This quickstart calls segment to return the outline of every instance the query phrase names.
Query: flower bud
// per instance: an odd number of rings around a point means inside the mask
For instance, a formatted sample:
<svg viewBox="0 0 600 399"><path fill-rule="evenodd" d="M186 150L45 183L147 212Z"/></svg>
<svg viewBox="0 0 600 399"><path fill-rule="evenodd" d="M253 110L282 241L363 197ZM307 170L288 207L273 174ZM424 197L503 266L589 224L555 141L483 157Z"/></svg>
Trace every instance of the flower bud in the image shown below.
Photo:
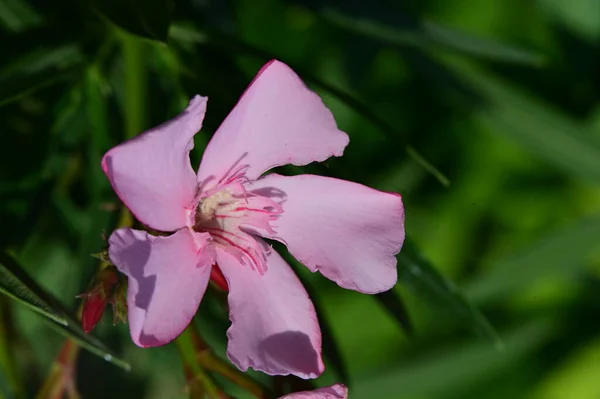
<svg viewBox="0 0 600 399"><path fill-rule="evenodd" d="M101 319L106 308L107 302L112 304L115 315L114 319L115 325L118 320L124 320L126 312L125 298L126 286L124 278L120 276L116 268L112 265L104 268L96 275L89 290L77 297L84 299L81 318L82 326L83 330L87 333L93 330L96 325Z"/></svg>

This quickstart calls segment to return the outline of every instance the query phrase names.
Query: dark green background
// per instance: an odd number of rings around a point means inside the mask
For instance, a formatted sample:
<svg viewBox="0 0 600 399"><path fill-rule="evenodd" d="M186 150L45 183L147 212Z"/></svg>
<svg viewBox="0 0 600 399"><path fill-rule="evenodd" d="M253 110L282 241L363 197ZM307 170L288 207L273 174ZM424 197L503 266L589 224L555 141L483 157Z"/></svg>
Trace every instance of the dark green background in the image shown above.
<svg viewBox="0 0 600 399"><path fill-rule="evenodd" d="M194 93L210 96L204 130L197 135L193 161L197 166L203 147L263 62L275 57L291 65L324 99L351 140L344 157L304 168L283 168L284 173L314 172L343 178L404 195L407 231L412 244L409 260L400 265L401 280L393 295L375 299L342 288L297 266L320 308L320 317L340 349L340 359L326 358L327 371L315 384L324 385L347 378L352 398L402 399L473 398L589 399L600 396L600 5L597 0L511 0L319 1L118 0L92 2L0 0L0 247L14 256L36 281L74 310L78 305L75 295L85 290L99 262L89 255L103 249L102 233L109 234L115 226L120 205L100 169L99 160L108 148L179 113ZM84 398L185 398L182 368L175 346L141 350L130 341L126 325L111 326L109 315L93 333L133 364L129 374L85 352L78 362L78 387ZM15 370L0 369L0 397L14 398L12 378L30 398L40 387L63 340L35 314L3 297L0 358L16 358ZM222 355L225 343L226 315L205 298L200 311L200 330ZM486 326L417 256L417 252L456 284L470 302L482 310L501 338L501 343ZM411 340L388 309L401 297L415 329Z"/></svg>

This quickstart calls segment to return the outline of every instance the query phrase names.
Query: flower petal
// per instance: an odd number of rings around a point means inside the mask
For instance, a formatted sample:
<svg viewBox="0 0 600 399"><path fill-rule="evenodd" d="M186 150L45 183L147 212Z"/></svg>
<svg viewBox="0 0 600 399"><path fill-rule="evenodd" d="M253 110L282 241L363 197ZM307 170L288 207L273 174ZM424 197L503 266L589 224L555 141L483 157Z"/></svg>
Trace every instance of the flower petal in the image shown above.
<svg viewBox="0 0 600 399"><path fill-rule="evenodd" d="M189 160L189 151L194 147L193 136L200 130L206 109L207 98L195 95L184 112L171 120L111 149L103 157L102 166L116 193L138 220L154 229L164 231L173 231L186 225L187 218L186 209L195 197L197 186L195 175Z"/></svg>
<svg viewBox="0 0 600 399"><path fill-rule="evenodd" d="M376 293L388 290L397 282L396 256L401 249L404 238L404 211L400 195L378 191L362 185L342 180L311 175L285 176L271 174L247 187L256 194L279 199L284 212L271 224L276 233L270 237L285 243L292 255L314 272L318 270L325 276L344 288L356 290L365 293Z"/></svg>
<svg viewBox="0 0 600 399"><path fill-rule="evenodd" d="M302 285L288 264L273 249L267 256L267 270L262 276L247 266L243 266L230 254L217 248L217 262L228 282L231 326L227 333L229 339L227 352L229 359L244 372L250 367L271 375L284 375L293 374L302 378L314 378L321 374L324 368L321 356L321 333L313 305ZM259 238L261 244L266 244Z"/></svg>
<svg viewBox="0 0 600 399"><path fill-rule="evenodd" d="M346 386L342 384L336 384L334 385L310 391L296 392L282 397L279 399L347 399L348 395L348 390Z"/></svg>
<svg viewBox="0 0 600 399"><path fill-rule="evenodd" d="M269 169L285 164L304 165L314 161L323 161L332 156L341 156L349 140L345 133L337 129L335 121L331 113L325 106L317 94L308 89L297 75L286 65L273 59L263 67L214 135L205 152L198 173L198 179L206 187L211 187L219 182L224 183L245 175L248 179L253 180Z"/></svg>
<svg viewBox="0 0 600 399"><path fill-rule="evenodd" d="M186 327L196 312L208 283L212 264L214 264L215 254L212 246L206 245L209 235L205 233L192 233L186 229L182 229L167 237L152 236L143 231L123 228L113 232L109 240L109 257L119 270L128 276L128 293L127 297L129 326L132 339L138 346L145 347L164 345L178 336Z"/></svg>

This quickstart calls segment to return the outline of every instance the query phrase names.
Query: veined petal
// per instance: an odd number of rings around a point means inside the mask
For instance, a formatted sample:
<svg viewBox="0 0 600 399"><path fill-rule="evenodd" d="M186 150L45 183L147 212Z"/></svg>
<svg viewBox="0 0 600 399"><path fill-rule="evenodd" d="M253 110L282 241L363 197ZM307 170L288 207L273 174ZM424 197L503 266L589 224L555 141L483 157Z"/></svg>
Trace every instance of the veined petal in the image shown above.
<svg viewBox="0 0 600 399"><path fill-rule="evenodd" d="M182 229L167 237L152 236L143 231L124 228L114 231L109 239L109 257L119 270L128 276L128 291L127 296L129 327L132 339L138 346L145 347L160 346L172 341L185 329L196 312L209 280L211 268L215 258L214 249L206 244L209 237L208 233L193 233L186 229Z"/></svg>
<svg viewBox="0 0 600 399"><path fill-rule="evenodd" d="M345 133L337 129L334 118L317 94L308 89L297 75L286 65L273 59L263 67L219 128L208 145L203 157L198 173L198 180L206 187L212 187L220 182L227 183L243 176L253 181L270 168L286 164L305 165L314 161L323 161L332 156L341 156L349 140Z"/></svg>
<svg viewBox="0 0 600 399"><path fill-rule="evenodd" d="M313 272L318 270L325 276L344 288L356 290L365 293L379 293L390 289L397 282L396 255L401 249L404 239L404 210L400 195L378 191L362 185L342 180L312 175L285 176L271 174L247 187L252 192L275 199L279 197L283 211L277 220L270 222L276 233L270 237L281 241L286 244L291 254Z"/></svg>
<svg viewBox="0 0 600 399"><path fill-rule="evenodd" d="M347 399L348 395L348 390L346 386L342 384L336 384L334 385L310 391L296 392L282 397L279 399Z"/></svg>
<svg viewBox="0 0 600 399"><path fill-rule="evenodd" d="M189 152L194 147L193 136L200 130L206 109L207 98L195 95L184 112L171 120L113 148L104 155L101 166L117 194L124 203L141 222L156 230L165 231L173 231L186 225L186 209L194 199L197 189L195 174L189 160Z"/></svg>
<svg viewBox="0 0 600 399"><path fill-rule="evenodd" d="M217 248L217 262L228 282L231 326L228 331L228 357L241 371L246 371L249 367L273 375L284 375L293 374L302 378L314 378L321 374L324 368L321 356L321 333L313 305L302 285L288 264L273 249L267 256L267 271L262 275L241 264L228 253Z"/></svg>

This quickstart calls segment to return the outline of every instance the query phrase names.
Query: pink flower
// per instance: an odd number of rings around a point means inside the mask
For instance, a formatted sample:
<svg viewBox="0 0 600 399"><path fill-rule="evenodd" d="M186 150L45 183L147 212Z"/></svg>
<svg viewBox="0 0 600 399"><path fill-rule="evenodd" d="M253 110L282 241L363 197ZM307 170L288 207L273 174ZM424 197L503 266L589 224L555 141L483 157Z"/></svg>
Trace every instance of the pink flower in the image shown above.
<svg viewBox="0 0 600 399"><path fill-rule="evenodd" d="M348 392L347 387L342 384L336 384L331 386L310 391L306 391L293 393L282 397L280 399L348 399Z"/></svg>
<svg viewBox="0 0 600 399"><path fill-rule="evenodd" d="M366 293L377 293L391 289L397 278L395 254L400 251L404 237L404 215L401 197L342 180L311 175L288 177L272 174L261 177L269 169L285 164L302 165L341 155L349 140L347 135L338 129L331 113L290 68L278 61L271 61L262 69L217 131L206 149L197 174L190 165L189 152L193 147L193 136L200 130L208 99L196 96L179 116L112 149L103 157L102 166L117 195L140 221L154 230L174 233L168 236L152 236L145 232L128 228L116 230L109 239L109 256L116 266L129 277L128 304L131 337L138 346L147 347L166 344L182 332L195 314L210 278L212 268L216 263L227 280L231 325L228 331L228 357L244 372L249 367L271 374L293 374L305 378L314 378L323 371L320 330L313 305L291 268L260 236L282 242L296 258L312 271L318 271L342 287Z"/></svg>

